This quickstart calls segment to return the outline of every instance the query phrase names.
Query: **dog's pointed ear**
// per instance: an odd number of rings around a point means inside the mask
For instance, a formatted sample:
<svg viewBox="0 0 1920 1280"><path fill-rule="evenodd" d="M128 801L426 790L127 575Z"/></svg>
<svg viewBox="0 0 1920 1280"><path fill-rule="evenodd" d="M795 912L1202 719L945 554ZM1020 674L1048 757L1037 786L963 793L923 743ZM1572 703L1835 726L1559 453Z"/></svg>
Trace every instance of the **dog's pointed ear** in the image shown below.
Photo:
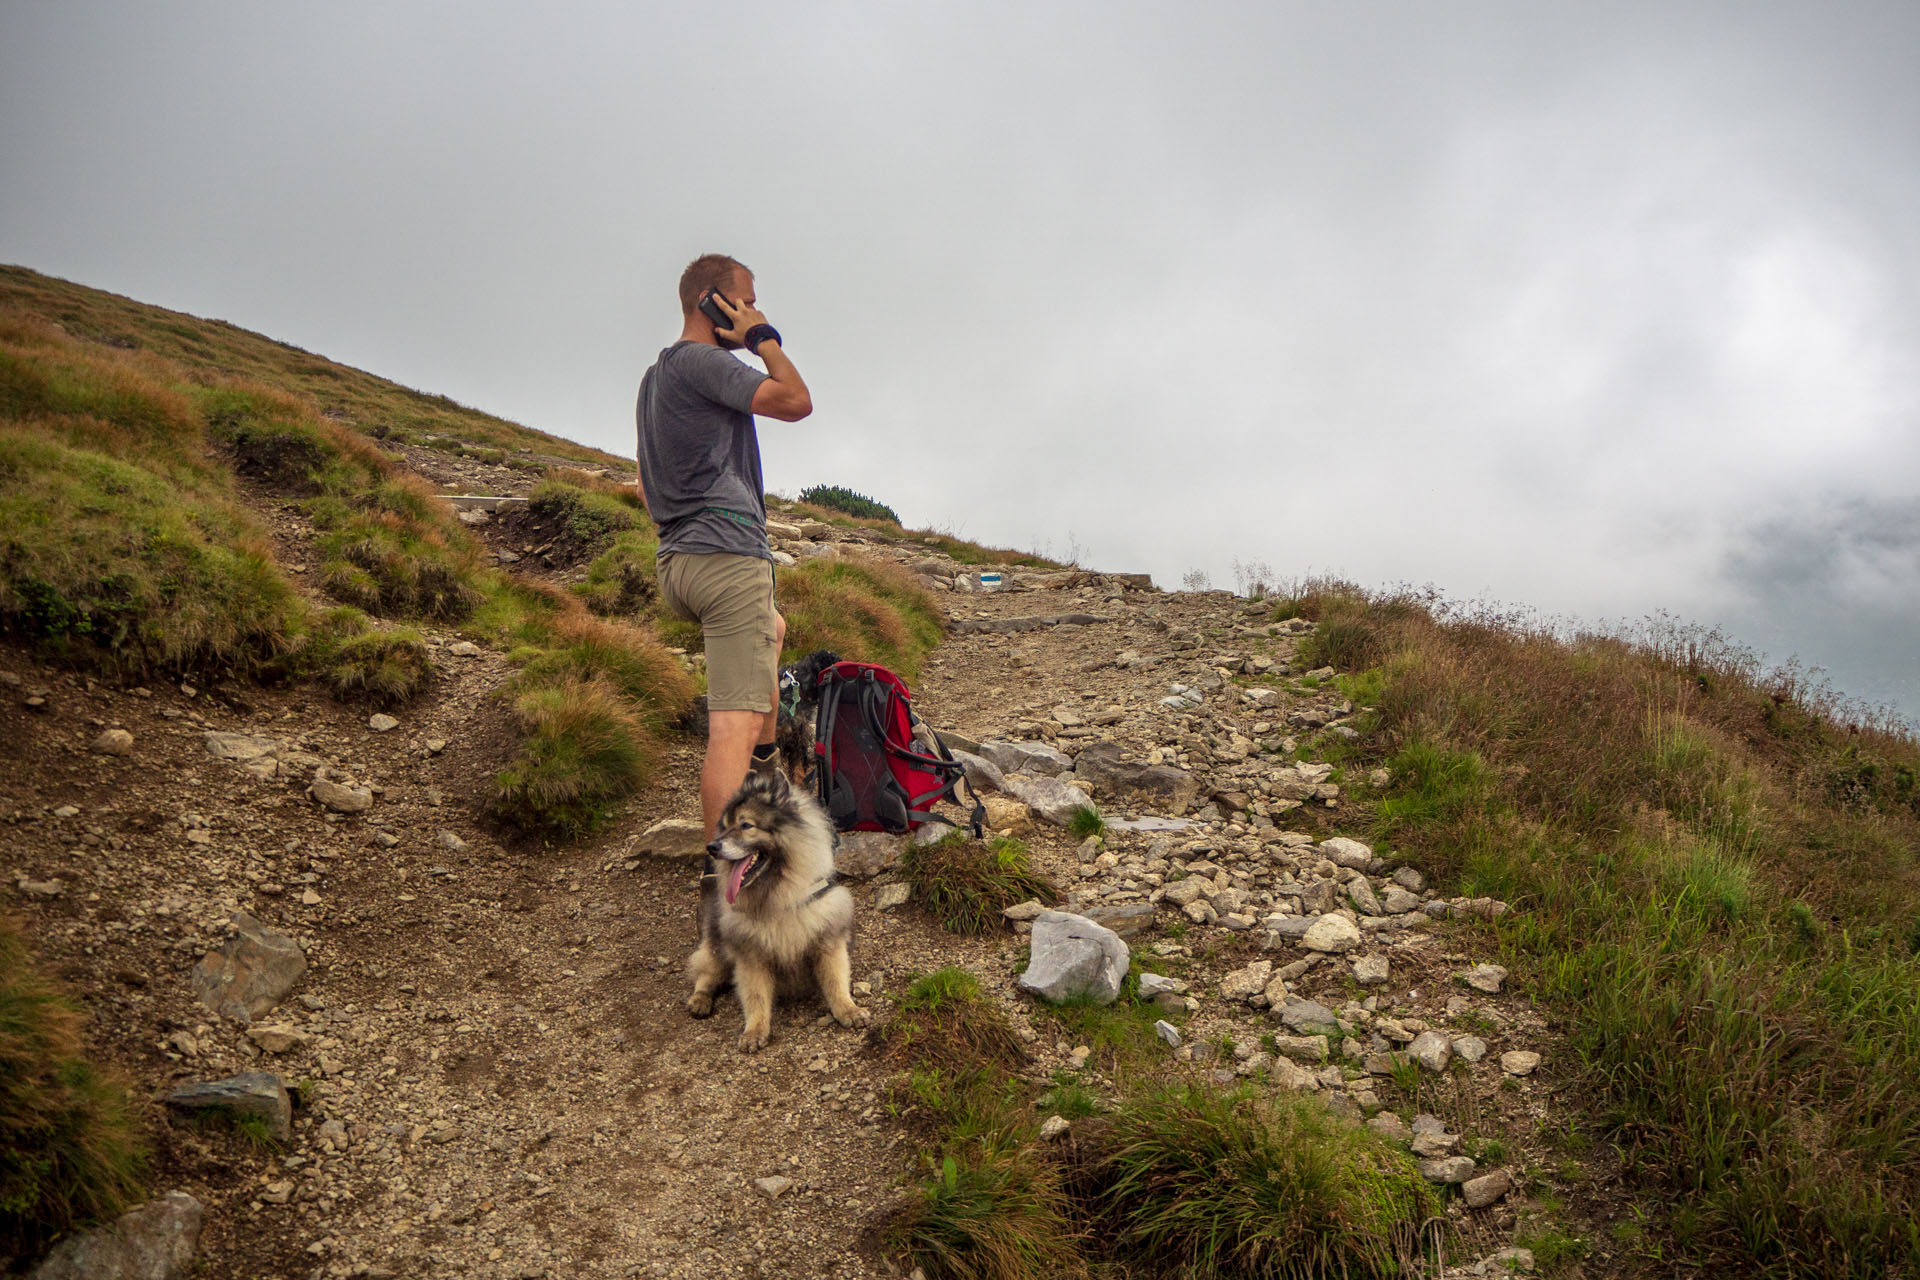
<svg viewBox="0 0 1920 1280"><path fill-rule="evenodd" d="M772 803L779 804L784 803L789 798L790 792L789 780L784 770L774 769L762 775L767 795Z"/></svg>

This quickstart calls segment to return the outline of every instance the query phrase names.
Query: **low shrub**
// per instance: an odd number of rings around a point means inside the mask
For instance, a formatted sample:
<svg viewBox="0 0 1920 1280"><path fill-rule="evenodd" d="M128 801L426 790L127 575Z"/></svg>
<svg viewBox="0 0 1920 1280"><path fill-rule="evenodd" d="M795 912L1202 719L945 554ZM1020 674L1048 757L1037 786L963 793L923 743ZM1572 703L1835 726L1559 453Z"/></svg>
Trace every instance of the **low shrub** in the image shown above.
<svg viewBox="0 0 1920 1280"><path fill-rule="evenodd" d="M899 518L892 508L849 489L838 486L815 485L801 491L796 500L800 502L837 511L857 518L883 520L899 526Z"/></svg>
<svg viewBox="0 0 1920 1280"><path fill-rule="evenodd" d="M1088 1274L1078 1251L1078 1238L1054 1163L1010 1153L968 1153L945 1156L936 1172L920 1188L915 1202L890 1221L884 1234L888 1246L907 1255L931 1280L1036 1280L1041 1277L1076 1277Z"/></svg>
<svg viewBox="0 0 1920 1280"><path fill-rule="evenodd" d="M991 1068L1002 1073L1016 1069L1026 1060L1023 1048L1002 1014L986 1001L977 979L963 968L951 967L911 978L898 998L896 1016L884 1027L881 1038L885 1058L896 1067L919 1066L956 1076Z"/></svg>
<svg viewBox="0 0 1920 1280"><path fill-rule="evenodd" d="M63 1231L117 1215L140 1195L147 1159L125 1090L94 1067L85 1056L81 1017L33 964L16 924L0 919L0 1257L30 1257Z"/></svg>
<svg viewBox="0 0 1920 1280"><path fill-rule="evenodd" d="M358 610L340 609L325 619L314 640L308 665L315 670L336 697L384 708L401 705L424 691L433 677L433 668L423 636L414 628L372 628Z"/></svg>
<svg viewBox="0 0 1920 1280"><path fill-rule="evenodd" d="M585 543L597 543L624 532L651 526L631 492L623 497L552 478L537 483L528 495L528 511L541 521L560 521L571 536Z"/></svg>
<svg viewBox="0 0 1920 1280"><path fill-rule="evenodd" d="M610 617L633 617L647 609L659 597L655 566L657 542L650 531L635 529L616 534L608 546L589 565L584 579L574 590L593 613Z"/></svg>

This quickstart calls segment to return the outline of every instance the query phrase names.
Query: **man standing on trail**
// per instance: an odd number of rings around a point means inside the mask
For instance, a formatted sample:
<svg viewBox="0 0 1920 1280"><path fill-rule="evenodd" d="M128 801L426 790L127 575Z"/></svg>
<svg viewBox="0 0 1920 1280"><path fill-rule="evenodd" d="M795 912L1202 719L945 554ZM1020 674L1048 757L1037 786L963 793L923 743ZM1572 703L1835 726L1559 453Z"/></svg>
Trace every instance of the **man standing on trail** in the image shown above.
<svg viewBox="0 0 1920 1280"><path fill-rule="evenodd" d="M726 255L708 254L693 260L679 281L683 328L680 339L663 351L641 381L637 405L639 482L642 500L659 529L657 575L663 601L674 613L700 624L705 644L708 681L708 742L700 786L707 839L713 839L721 812L756 759L772 760L777 718L779 657L787 624L775 607L772 554L765 527L765 502L754 414L794 423L813 411L809 391L756 302L754 277L746 267ZM728 353L745 349L765 363L763 374Z"/></svg>

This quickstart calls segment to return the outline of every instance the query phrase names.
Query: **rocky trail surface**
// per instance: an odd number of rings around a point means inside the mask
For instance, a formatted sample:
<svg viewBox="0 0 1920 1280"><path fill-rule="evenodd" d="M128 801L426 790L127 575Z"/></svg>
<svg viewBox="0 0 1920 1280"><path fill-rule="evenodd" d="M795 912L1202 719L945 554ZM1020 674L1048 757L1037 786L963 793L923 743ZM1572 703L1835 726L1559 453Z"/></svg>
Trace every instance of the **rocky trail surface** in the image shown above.
<svg viewBox="0 0 1920 1280"><path fill-rule="evenodd" d="M897 1273L873 1239L914 1170L915 1141L889 1105L889 1075L862 1034L832 1024L817 1005L781 1006L766 1052L736 1052L737 1006L697 1023L684 1010L699 861L655 823L697 817L698 741L679 740L665 774L605 832L568 848L515 839L483 817L489 782L507 750L503 656L445 633L430 636L438 678L430 695L384 719L339 705L310 689L109 687L0 653L0 896L91 1012L94 1039L150 1103L160 1152L155 1192L186 1191L204 1206L196 1275L210 1277L878 1276ZM1355 709L1325 680L1294 669L1300 631L1224 593L1166 595L1110 574L1011 572L1008 591L980 592L966 567L865 532L783 520L775 529L783 555L880 554L908 563L942 591L954 628L916 683L917 708L965 749L999 827L1021 832L1068 910L1102 921L1126 938L1180 1031L1166 1052L1191 1070L1308 1091L1408 1142L1434 1179L1466 1188L1451 1204L1472 1264L1510 1244L1558 1075L1545 1026L1458 924L1505 905L1440 897L1415 868L1386 864L1341 827L1354 780L1296 753L1351 729ZM856 996L883 1021L911 975L955 963L976 972L1028 1045L1038 1075L1089 1059L1015 982L1028 923L980 940L954 937L900 898L897 840L848 842L857 906ZM252 1130L198 1120L185 1086L262 1074ZM1090 792L1110 822L1105 838L1081 844L1061 825ZM520 528L495 549L537 563L535 532Z"/></svg>

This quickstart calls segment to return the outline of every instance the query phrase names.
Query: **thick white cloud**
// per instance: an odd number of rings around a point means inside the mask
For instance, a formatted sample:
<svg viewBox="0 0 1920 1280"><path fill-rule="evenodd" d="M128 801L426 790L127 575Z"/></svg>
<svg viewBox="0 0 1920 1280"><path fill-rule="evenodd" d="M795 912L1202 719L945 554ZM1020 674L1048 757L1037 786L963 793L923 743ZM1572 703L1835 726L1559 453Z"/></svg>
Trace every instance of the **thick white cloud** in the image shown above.
<svg viewBox="0 0 1920 1280"><path fill-rule="evenodd" d="M1381 7L1268 5L383 6L117 6L0 0L0 258L242 325L571 437L629 453L633 383L677 327L671 290L681 264L709 248L740 254L815 390L815 418L765 430L771 484L844 483L888 501L912 521L1154 573L1169 586L1194 567L1226 583L1236 558L1378 582L1416 581L1602 618L1668 608L1830 667L1844 689L1920 709L1910 654L1920 646L1919 571L1896 516L1920 498L1916 355L1920 11L1909 4ZM1818 564L1818 607L1797 571Z"/></svg>

